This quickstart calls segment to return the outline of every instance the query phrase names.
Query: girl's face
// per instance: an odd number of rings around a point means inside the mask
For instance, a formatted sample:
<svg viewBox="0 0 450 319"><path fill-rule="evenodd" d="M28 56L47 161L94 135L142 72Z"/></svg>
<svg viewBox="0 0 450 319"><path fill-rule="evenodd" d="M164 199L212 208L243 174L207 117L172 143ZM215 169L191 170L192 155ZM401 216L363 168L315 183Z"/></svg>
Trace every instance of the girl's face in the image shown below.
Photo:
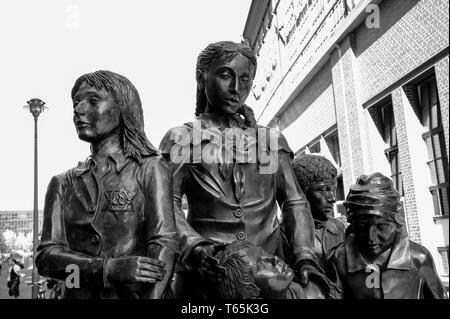
<svg viewBox="0 0 450 319"><path fill-rule="evenodd" d="M251 60L241 54L238 54L231 59L222 58L217 59L210 65L208 71L199 75L204 84L204 88L207 99L207 106L205 111L208 113L214 113L222 115L234 115L244 103L250 92L255 72L255 67Z"/></svg>
<svg viewBox="0 0 450 319"><path fill-rule="evenodd" d="M85 81L75 94L73 100L74 114L73 119L79 138L87 142L97 142L118 132L120 128L120 115L116 104L111 94L104 89L98 90L94 87L88 86Z"/></svg>
<svg viewBox="0 0 450 319"><path fill-rule="evenodd" d="M380 255L387 250L392 247L397 233L399 229L397 224L390 220L380 216L370 215L361 215L354 218L356 219L352 222L352 226L355 232L355 238L361 251L368 256L373 257Z"/></svg>

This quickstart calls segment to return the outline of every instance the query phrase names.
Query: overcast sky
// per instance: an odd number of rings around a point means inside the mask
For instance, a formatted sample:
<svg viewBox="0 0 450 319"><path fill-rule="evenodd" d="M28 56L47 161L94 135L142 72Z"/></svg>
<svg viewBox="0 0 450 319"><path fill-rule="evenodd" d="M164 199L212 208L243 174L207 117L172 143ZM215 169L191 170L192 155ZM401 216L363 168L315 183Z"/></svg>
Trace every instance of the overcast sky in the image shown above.
<svg viewBox="0 0 450 319"><path fill-rule="evenodd" d="M251 0L173 0L169 1L107 0L83 1L55 0L2 1L0 5L0 90L2 116L0 122L0 210L28 210L33 208L33 116L21 107L34 96L47 102L48 110L39 117L39 209L43 208L45 192L51 177L75 166L89 155L89 144L78 140L72 120L72 105L70 91L77 77L83 74L101 69L111 70L127 77L138 89L143 104L146 132L149 139L157 147L165 132L171 127L192 120L195 107L195 66L197 54L211 42L223 40L240 41L243 31Z"/></svg>

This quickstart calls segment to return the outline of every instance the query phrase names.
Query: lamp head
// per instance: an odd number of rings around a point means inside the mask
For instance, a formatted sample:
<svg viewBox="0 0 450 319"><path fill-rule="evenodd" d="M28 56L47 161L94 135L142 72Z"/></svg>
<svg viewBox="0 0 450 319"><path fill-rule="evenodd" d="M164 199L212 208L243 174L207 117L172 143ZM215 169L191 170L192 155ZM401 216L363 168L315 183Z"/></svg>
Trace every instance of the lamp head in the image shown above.
<svg viewBox="0 0 450 319"><path fill-rule="evenodd" d="M23 107L29 110L35 118L39 116L41 112L48 108L46 107L45 106L46 103L38 98L34 98L27 101L27 105Z"/></svg>

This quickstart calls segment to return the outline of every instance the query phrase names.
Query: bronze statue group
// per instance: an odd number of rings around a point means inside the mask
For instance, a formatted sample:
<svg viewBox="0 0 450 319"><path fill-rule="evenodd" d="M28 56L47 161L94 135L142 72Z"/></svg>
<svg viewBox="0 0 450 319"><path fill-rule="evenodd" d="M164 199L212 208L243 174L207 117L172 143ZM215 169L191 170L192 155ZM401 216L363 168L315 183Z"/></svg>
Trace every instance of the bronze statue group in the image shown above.
<svg viewBox="0 0 450 319"><path fill-rule="evenodd" d="M337 171L330 161L319 155L303 155L295 158L283 134L256 124L252 109L245 104L257 69L256 55L244 44L225 41L211 44L199 54L196 67L197 99L194 121L169 130L157 149L149 142L144 131L143 111L138 91L126 77L109 71L98 71L81 76L72 88L73 119L79 139L91 144L91 155L76 167L52 178L45 199L43 229L36 262L40 275L66 282L68 265L79 268L80 286L64 289L64 298L112 298L245 299L266 298L275 299L404 298L446 298L446 293L437 273L430 253L422 246L408 239L400 195L389 178L377 173L360 176L350 188L344 204L347 210L348 227L333 217ZM187 201L187 214L182 208L183 195ZM268 153L271 164L263 160Z"/></svg>

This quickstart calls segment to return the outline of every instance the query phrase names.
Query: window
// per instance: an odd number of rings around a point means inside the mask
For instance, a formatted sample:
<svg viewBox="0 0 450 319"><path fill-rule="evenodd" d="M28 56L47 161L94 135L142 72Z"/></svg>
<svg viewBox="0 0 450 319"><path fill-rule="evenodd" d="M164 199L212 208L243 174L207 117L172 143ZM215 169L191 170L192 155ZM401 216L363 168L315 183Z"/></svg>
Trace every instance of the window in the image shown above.
<svg viewBox="0 0 450 319"><path fill-rule="evenodd" d="M430 170L432 186L430 186L430 191L433 198L434 212L436 216L449 216L449 203L448 194L449 190L448 175L448 161L446 157L446 149L442 125L440 105L438 99L436 80L434 74L417 85L417 93L420 110L421 123L427 130L422 136L427 146L428 160L427 164Z"/></svg>
<svg viewBox="0 0 450 319"><path fill-rule="evenodd" d="M344 201L345 199L344 187L343 182L343 178L342 173L339 173L337 177L337 181L336 196L336 201Z"/></svg>
<svg viewBox="0 0 450 319"><path fill-rule="evenodd" d="M330 134L328 135L324 138L331 154L336 164L340 167L341 167L340 151L339 147L339 143L338 134L337 130L335 130Z"/></svg>
<svg viewBox="0 0 450 319"><path fill-rule="evenodd" d="M320 141L320 140L316 142L315 142L312 144L308 145L308 146L310 153L319 153L321 152Z"/></svg>
<svg viewBox="0 0 450 319"><path fill-rule="evenodd" d="M396 126L391 96L388 96L368 110L383 140L388 145L384 152L389 164L391 172L390 178L392 179L394 186L402 196L404 196L403 183L399 155Z"/></svg>
<svg viewBox="0 0 450 319"><path fill-rule="evenodd" d="M448 263L449 255L449 247L438 247L438 251L440 256L441 261L442 275L447 276L449 276L449 267Z"/></svg>
<svg viewBox="0 0 450 319"><path fill-rule="evenodd" d="M341 163L339 143L338 132L335 128L332 132L324 137L327 146L329 151L337 166L341 168ZM336 201L341 201L345 200L343 181L341 170L338 170L337 182L336 197Z"/></svg>
<svg viewBox="0 0 450 319"><path fill-rule="evenodd" d="M404 195L402 178L400 165L398 152L397 137L396 127L394 117L392 102L389 100L388 102L380 106L379 111L380 118L382 125L382 130L383 140L387 143L389 147L385 150L385 154L389 163L391 170L391 178L393 182L395 188L399 191L402 196Z"/></svg>

